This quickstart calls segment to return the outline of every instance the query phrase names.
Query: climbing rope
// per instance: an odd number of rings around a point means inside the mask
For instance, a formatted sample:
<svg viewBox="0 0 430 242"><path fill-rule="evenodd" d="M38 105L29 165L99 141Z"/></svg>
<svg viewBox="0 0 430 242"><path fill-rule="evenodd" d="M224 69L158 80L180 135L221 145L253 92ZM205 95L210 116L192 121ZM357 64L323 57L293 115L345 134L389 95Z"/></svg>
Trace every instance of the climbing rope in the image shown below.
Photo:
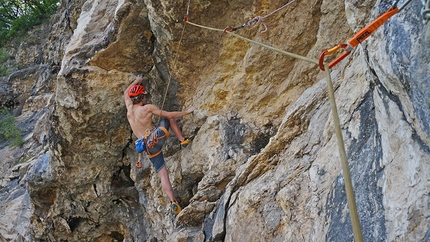
<svg viewBox="0 0 430 242"><path fill-rule="evenodd" d="M347 156L341 130L338 112L334 94L333 86L330 73L330 69L350 54L354 47L355 47L366 39L390 18L405 8L412 0L407 0L401 7L397 7L399 0L396 0L388 11L370 24L361 30L345 44L340 44L331 49L323 51L318 61L305 57L277 49L255 41L246 38L231 32L237 31L237 30L248 26L252 26L261 23L265 26L265 30L261 32L267 32L267 26L262 20L290 4L291 2L276 10L270 14L264 17L258 16L252 19L246 23L238 27L233 27L229 26L222 30L192 23L186 18L184 22L198 27L216 31L222 31L249 42L286 55L313 63L318 64L320 69L325 72L330 102L337 139L338 146L342 167L349 210L355 241L359 242L363 242L363 237L357 210L354 192L351 179ZM339 57L329 64L324 63L324 59L325 55L331 54L342 48L346 51ZM423 4L422 16L425 23L427 23L430 18L430 7L429 0L422 0Z"/></svg>
<svg viewBox="0 0 430 242"><path fill-rule="evenodd" d="M325 56L333 53L342 48L345 52L340 56L331 62L328 66L331 68L337 64L347 56L348 56L355 47L366 39L381 26L390 18L399 12L411 2L411 0L407 0L401 7L397 7L399 0L396 0L388 11L379 17L370 24L365 27L355 34L354 37L347 41L347 43L342 44L338 44L338 45L328 50L323 51L320 56L319 61L319 65L320 69L324 71L324 66L323 64Z"/></svg>
<svg viewBox="0 0 430 242"><path fill-rule="evenodd" d="M338 113L334 94L334 90L328 64L323 63L329 96L330 104L332 111L333 120L337 139L338 147L342 166L343 176L344 176L345 188L347 196L347 200L350 213L350 217L352 225L354 237L354 241L359 242L363 242L362 232L357 210L354 192L352 185L352 181L348 164L348 160L345 148L342 134L340 125L340 121Z"/></svg>
<svg viewBox="0 0 430 242"><path fill-rule="evenodd" d="M188 24L205 29L210 30L222 32L228 34L246 41L260 46L265 48L294 58L303 60L311 63L318 64L318 60L310 58L296 54L278 49L274 47L246 38L242 36L229 31L226 31L222 29L219 29L205 26L194 23L191 22L187 19L185 23Z"/></svg>
<svg viewBox="0 0 430 242"><path fill-rule="evenodd" d="M326 63L321 64L326 67L323 70L325 73L327 83L330 102L335 129L342 167L345 184L345 189L347 194L347 198L353 230L354 236L354 240L358 242L362 242L363 238L359 219L357 210L354 192L352 184L344 142L341 130L339 116L337 110L337 106L335 101L334 90L330 73L330 69ZM187 17L184 22L191 25L205 29L210 30L226 33L238 38L288 56L302 60L319 65L319 60L313 59L288 52L272 47L256 41L254 41L229 31L205 26L197 24L190 22Z"/></svg>
<svg viewBox="0 0 430 242"><path fill-rule="evenodd" d="M244 28L250 26L254 26L260 23L264 26L265 29L262 31L260 32L262 33L266 32L268 29L267 25L262 20L270 16L286 7L292 3L296 1L294 0L292 0L269 14L263 17L259 16L257 16L248 21L242 25L237 27L228 26L223 30L226 31L233 32L238 30L239 29Z"/></svg>
<svg viewBox="0 0 430 242"><path fill-rule="evenodd" d="M189 0L188 3L186 14L185 16L188 16L189 15L190 1L192 0Z"/></svg>
<svg viewBox="0 0 430 242"><path fill-rule="evenodd" d="M170 85L172 77L172 76L169 71L169 77L167 86L165 92L162 104L160 110L160 116L159 114L158 119L157 123L159 123L161 118L162 111L164 107ZM186 24L185 26L184 24L178 45L177 50L179 50L181 43L183 39ZM176 69L176 65L177 61L179 55L176 55L174 60L173 63L173 69ZM186 15L187 17L189 13L190 3L191 0L189 0L187 10Z"/></svg>
<svg viewBox="0 0 430 242"><path fill-rule="evenodd" d="M429 22L430 18L430 0L421 0L423 5L421 12L421 13L423 20L423 24L427 24Z"/></svg>

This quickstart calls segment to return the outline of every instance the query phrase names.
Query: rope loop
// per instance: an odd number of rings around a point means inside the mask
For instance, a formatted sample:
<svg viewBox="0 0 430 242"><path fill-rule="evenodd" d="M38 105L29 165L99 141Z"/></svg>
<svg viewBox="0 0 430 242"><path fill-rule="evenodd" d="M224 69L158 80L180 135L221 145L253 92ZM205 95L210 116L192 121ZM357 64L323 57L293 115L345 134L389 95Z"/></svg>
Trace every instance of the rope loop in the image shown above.
<svg viewBox="0 0 430 242"><path fill-rule="evenodd" d="M226 31L233 32L245 27L252 26L254 26L260 23L264 26L264 30L260 32L263 33L265 33L268 29L267 25L262 20L270 16L284 8L294 2L296 1L294 0L292 0L269 14L263 17L261 16L257 16L248 21L242 25L237 27L235 27L229 26L224 29L224 33L226 33Z"/></svg>
<svg viewBox="0 0 430 242"><path fill-rule="evenodd" d="M253 26L261 22L262 22L262 18L261 16L257 16L247 22L246 25L247 26Z"/></svg>
<svg viewBox="0 0 430 242"><path fill-rule="evenodd" d="M260 32L263 33L267 31L268 30L267 26L263 21L263 17L259 16L257 16L247 22L246 25L247 26L252 26L256 25L260 23L262 23L265 29L266 30Z"/></svg>

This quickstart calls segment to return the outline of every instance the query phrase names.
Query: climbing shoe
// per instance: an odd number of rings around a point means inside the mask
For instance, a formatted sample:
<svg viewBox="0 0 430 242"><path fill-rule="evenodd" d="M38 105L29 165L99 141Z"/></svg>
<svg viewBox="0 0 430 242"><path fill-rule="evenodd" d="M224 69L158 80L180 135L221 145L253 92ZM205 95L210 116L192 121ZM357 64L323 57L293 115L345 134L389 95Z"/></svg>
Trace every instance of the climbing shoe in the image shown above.
<svg viewBox="0 0 430 242"><path fill-rule="evenodd" d="M187 147L190 142L191 144L192 139L193 141L194 136L190 136L192 137L185 138L184 141L180 142L180 147L183 148Z"/></svg>
<svg viewBox="0 0 430 242"><path fill-rule="evenodd" d="M181 212L181 208L177 202L176 201L172 201L171 204L171 208L174 214L176 215L180 213Z"/></svg>

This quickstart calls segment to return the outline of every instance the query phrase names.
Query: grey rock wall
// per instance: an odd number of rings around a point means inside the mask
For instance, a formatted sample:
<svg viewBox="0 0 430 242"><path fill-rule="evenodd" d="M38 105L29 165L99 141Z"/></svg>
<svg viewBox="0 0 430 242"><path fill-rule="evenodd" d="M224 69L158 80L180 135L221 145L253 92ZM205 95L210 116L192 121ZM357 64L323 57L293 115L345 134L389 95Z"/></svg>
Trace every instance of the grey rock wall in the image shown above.
<svg viewBox="0 0 430 242"><path fill-rule="evenodd" d="M26 130L22 147L1 146L0 154L2 158L0 192L0 239L7 241L352 241L353 235L337 143L324 73L314 64L294 59L222 33L182 23L189 1L173 1L76 0L63 2L50 24L41 27L49 38L39 38L34 45L21 45L15 53L19 68L11 76L1 78L0 104L13 109L20 127ZM351 174L364 241L425 241L429 239L430 103L430 51L425 41L427 26L422 23L420 1L412 1L403 11L393 17L330 71ZM390 7L390 1L316 1L297 1L263 20L269 29L264 34L262 24L241 29L235 33L259 42L317 60L322 51L344 42ZM160 179L146 156L141 169L135 168L134 138L126 121L122 92L137 74L142 74L152 103L161 106L166 97L164 109L172 111L193 106L199 108L194 114L178 120L185 135L196 135L191 145L181 150L173 133L164 151L173 189L184 210L176 217L171 214L168 200L161 188ZM190 1L188 21L223 30L228 25L239 26L257 15L266 16L283 4L275 1Z"/></svg>

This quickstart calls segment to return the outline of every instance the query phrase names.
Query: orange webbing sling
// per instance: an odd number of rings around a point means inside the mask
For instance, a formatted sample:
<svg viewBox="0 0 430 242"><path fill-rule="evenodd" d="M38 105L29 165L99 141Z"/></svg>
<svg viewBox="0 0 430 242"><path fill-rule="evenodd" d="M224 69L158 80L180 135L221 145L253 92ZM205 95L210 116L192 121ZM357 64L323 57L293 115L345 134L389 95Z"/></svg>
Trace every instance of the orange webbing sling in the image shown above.
<svg viewBox="0 0 430 242"><path fill-rule="evenodd" d="M162 149L154 154L152 154L149 152L149 148L153 148L158 142L159 139L166 138L166 140L169 136L169 133L167 129L165 127L161 126L157 128L160 128L166 134L164 135L159 137L155 137L156 135L156 129L151 133L145 136L146 149L147 154L149 158L152 158L158 156L162 151ZM151 141L150 143L146 143L147 142L147 138L150 134L151 136Z"/></svg>

